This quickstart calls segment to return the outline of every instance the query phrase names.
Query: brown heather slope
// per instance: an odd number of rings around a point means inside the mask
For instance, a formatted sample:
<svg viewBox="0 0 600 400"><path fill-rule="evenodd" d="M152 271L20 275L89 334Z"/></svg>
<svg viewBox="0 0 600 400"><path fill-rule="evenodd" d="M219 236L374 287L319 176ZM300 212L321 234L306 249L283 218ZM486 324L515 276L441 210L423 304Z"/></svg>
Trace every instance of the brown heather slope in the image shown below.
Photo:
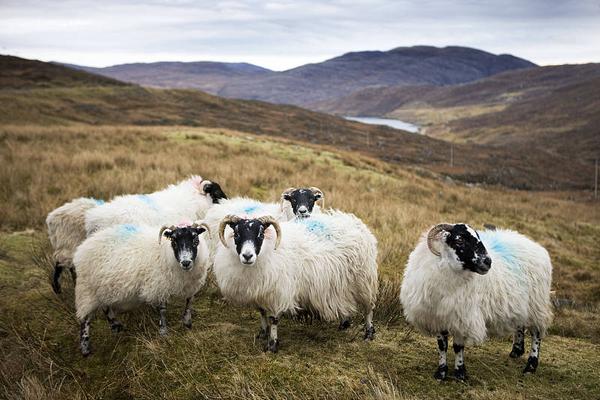
<svg viewBox="0 0 600 400"><path fill-rule="evenodd" d="M335 101L313 104L312 108L341 115L362 115L385 116L413 121L425 125L427 135L441 138L489 144L525 147L538 146L558 154L585 160L590 160L600 156L600 64L586 64L543 67L506 72L476 82L460 85L443 87L423 86L378 88L361 91Z"/></svg>
<svg viewBox="0 0 600 400"><path fill-rule="evenodd" d="M16 85L9 81L0 88L0 124L24 125L39 124L67 124L80 123L98 125L179 125L224 128L291 139L297 141L325 145L338 149L358 151L385 161L428 170L468 182L494 184L530 189L589 189L591 183L587 177L592 174L591 168L558 155L551 155L544 152L532 152L528 149L498 149L488 146L465 144L454 144L454 165L449 165L450 149L447 142L390 128L366 125L349 121L330 115L305 110L297 107L276 105L255 101L225 99L192 90L170 90L152 89L131 85L70 86L62 84L61 71L72 73L68 68L53 66L52 71L59 76L49 78L45 88L30 87L21 83L24 89L13 89ZM27 61L20 61L12 68L17 70ZM90 81L97 78L90 74Z"/></svg>

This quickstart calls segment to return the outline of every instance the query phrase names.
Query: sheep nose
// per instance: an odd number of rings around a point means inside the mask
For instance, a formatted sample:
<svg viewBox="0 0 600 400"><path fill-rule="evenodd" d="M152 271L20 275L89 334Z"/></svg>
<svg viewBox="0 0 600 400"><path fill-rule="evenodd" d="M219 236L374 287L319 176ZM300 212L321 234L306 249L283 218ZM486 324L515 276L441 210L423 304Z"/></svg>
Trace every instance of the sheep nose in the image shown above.
<svg viewBox="0 0 600 400"><path fill-rule="evenodd" d="M308 211L307 207L303 206L302 206L298 208L298 212L302 215L304 215L309 212Z"/></svg>
<svg viewBox="0 0 600 400"><path fill-rule="evenodd" d="M491 267L492 261L490 257L489 256L485 258L483 262L485 266L489 267L487 268Z"/></svg>
<svg viewBox="0 0 600 400"><path fill-rule="evenodd" d="M181 260L181 264L184 268L188 268L191 264L191 261L189 260L183 260L182 262Z"/></svg>
<svg viewBox="0 0 600 400"><path fill-rule="evenodd" d="M244 253L243 255L242 253L243 258L247 261L249 261L252 257L253 255L252 254L248 254Z"/></svg>

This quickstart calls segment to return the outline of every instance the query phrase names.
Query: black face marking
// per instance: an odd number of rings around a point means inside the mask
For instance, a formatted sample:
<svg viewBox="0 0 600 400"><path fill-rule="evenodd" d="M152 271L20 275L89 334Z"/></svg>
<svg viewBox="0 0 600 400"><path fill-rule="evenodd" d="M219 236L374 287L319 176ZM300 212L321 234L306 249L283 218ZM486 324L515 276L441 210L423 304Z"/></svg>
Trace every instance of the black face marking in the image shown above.
<svg viewBox="0 0 600 400"><path fill-rule="evenodd" d="M176 259L184 270L188 270L192 268L197 255L197 250L199 243L199 235L205 231L205 227L179 227L173 230L168 230L164 231L163 235L170 239L172 248Z"/></svg>
<svg viewBox="0 0 600 400"><path fill-rule="evenodd" d="M283 196L285 200L289 201L291 205L293 212L296 217L302 218L309 217L313 210L316 201L321 198L321 194L315 194L312 190L305 188L300 188L293 191Z"/></svg>
<svg viewBox="0 0 600 400"><path fill-rule="evenodd" d="M246 255L242 255L242 249L245 243L253 243L255 253L254 256L258 256L261 250L264 239L264 232L267 227L260 221L256 219L242 219L235 224L230 224L234 232L234 240L237 253L249 261L251 260L250 254Z"/></svg>
<svg viewBox="0 0 600 400"><path fill-rule="evenodd" d="M446 244L454 250L459 260L462 264L463 268L480 274L486 274L491 267L491 259L488 254L476 231L464 224L455 224L446 237Z"/></svg>
<svg viewBox="0 0 600 400"><path fill-rule="evenodd" d="M204 192L210 196L212 200L213 204L218 204L221 199L226 199L228 198L224 192L222 190L219 184L215 182L211 181L211 182L205 185L204 186Z"/></svg>

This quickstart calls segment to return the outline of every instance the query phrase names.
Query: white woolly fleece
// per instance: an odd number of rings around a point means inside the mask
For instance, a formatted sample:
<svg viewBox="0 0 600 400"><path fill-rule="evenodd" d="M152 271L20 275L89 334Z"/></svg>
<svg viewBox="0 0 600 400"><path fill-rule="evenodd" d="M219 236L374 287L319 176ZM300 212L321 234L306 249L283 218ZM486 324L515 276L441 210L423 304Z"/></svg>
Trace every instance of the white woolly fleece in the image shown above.
<svg viewBox="0 0 600 400"><path fill-rule="evenodd" d="M88 235L113 225L122 224L158 225L159 226L176 223L181 221L202 219L208 210L213 204L211 198L201 191L201 177L193 176L175 185L169 185L166 189L149 194L136 194L117 196L112 200L87 212L85 225Z"/></svg>
<svg viewBox="0 0 600 400"><path fill-rule="evenodd" d="M281 223L281 242L278 249L274 251L275 235L272 226L267 230L261 251L253 266L241 265L229 227L225 231L228 248L220 244L214 262L215 277L223 295L232 302L265 309L271 316L287 312L293 313L299 308L315 310L326 320L334 320L349 316L359 311L368 312L374 307L378 288L377 269L377 241L363 222L353 215L335 211L316 215L306 220L296 220Z"/></svg>
<svg viewBox="0 0 600 400"><path fill-rule="evenodd" d="M48 214L46 221L47 229L50 242L54 250L54 260L63 266L70 267L72 264L73 255L76 249L86 238L85 221L85 216L87 211L99 206L100 201L90 198L77 198L57 208Z"/></svg>
<svg viewBox="0 0 600 400"><path fill-rule="evenodd" d="M446 329L456 337L463 338L466 344L480 343L489 335L501 336L514 333L519 327L533 327L539 329L542 338L552 320L552 310L550 298L552 267L548 253L543 247L517 232L506 230L478 232L492 260L492 267L486 275L480 275L470 271L454 271L440 258L431 253L427 245L427 232L423 235L408 260L401 288L400 298L407 321L426 334L434 335Z"/></svg>
<svg viewBox="0 0 600 400"><path fill-rule="evenodd" d="M78 276L75 291L75 301L78 319L83 320L85 316L99 308L108 306L119 309L127 309L143 303L158 304L173 296L188 298L200 290L205 283L208 269L208 250L204 235L200 236L196 260L192 269L185 272L176 259L169 241L165 240L158 244L159 226L117 225L97 232L84 241L75 253L74 260Z"/></svg>

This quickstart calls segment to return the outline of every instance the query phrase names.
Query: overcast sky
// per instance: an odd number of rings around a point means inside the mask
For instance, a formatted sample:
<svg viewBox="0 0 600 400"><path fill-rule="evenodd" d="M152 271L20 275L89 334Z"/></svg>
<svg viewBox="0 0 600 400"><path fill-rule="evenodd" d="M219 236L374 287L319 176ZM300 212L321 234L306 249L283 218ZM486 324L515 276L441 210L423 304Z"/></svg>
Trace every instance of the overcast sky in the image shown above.
<svg viewBox="0 0 600 400"><path fill-rule="evenodd" d="M60 1L0 0L0 53L44 60L50 60L94 66L103 66L130 62L215 60L232 62L245 61L276 70L281 70L311 62L318 62L350 51L365 50L387 50L395 47L424 44L437 46L456 45L474 47L494 53L509 53L543 65L565 63L600 62L600 0L522 0L482 1L472 0L453 1L433 0L318 1L190 1L184 0Z"/></svg>

